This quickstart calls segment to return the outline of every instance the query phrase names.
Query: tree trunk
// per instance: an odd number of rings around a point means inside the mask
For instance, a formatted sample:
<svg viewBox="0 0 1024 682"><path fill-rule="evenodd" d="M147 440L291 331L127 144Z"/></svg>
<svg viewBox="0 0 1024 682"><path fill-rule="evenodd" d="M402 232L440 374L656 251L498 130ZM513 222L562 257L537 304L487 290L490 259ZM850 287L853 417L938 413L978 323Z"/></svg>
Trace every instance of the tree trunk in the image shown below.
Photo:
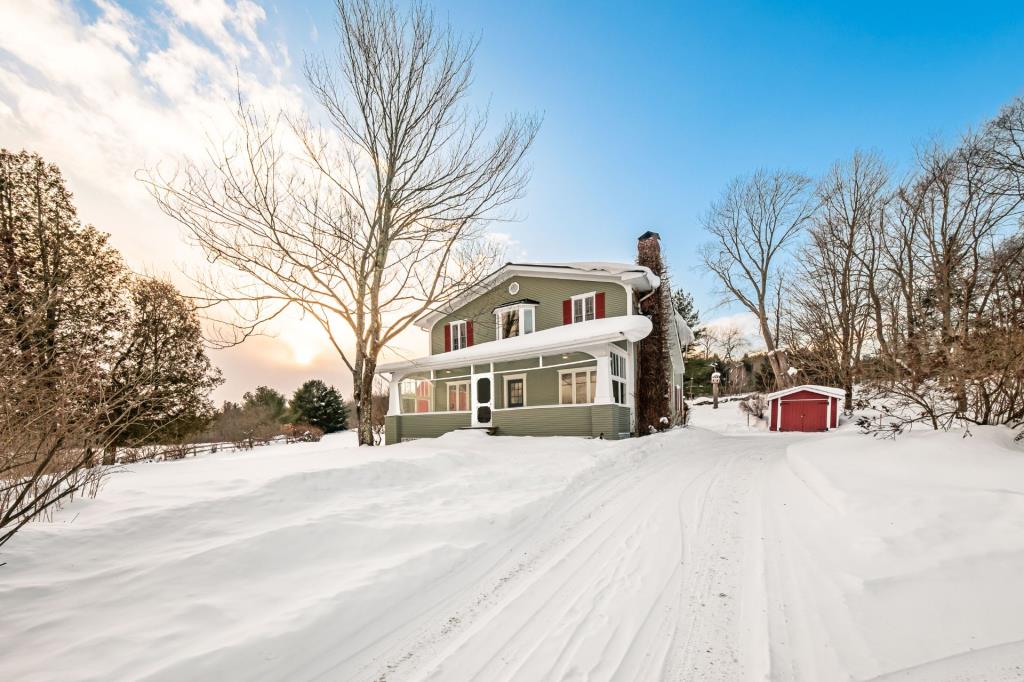
<svg viewBox="0 0 1024 682"><path fill-rule="evenodd" d="M375 445L374 436L373 393L372 389L376 366L376 361L365 358L357 358L353 372L353 398L356 410L358 445Z"/></svg>

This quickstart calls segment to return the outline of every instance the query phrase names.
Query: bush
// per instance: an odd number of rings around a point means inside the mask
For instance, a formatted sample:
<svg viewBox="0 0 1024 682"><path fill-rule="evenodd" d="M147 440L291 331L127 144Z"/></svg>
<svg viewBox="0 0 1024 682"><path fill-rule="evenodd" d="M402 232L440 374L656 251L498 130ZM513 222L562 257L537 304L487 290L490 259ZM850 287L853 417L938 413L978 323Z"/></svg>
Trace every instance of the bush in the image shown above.
<svg viewBox="0 0 1024 682"><path fill-rule="evenodd" d="M768 405L767 401L762 394L754 394L739 403L740 410L758 419L763 419L765 411Z"/></svg>
<svg viewBox="0 0 1024 682"><path fill-rule="evenodd" d="M282 427L282 430L287 442L316 442L320 441L324 434L323 430L313 425L300 423L298 424L287 424Z"/></svg>

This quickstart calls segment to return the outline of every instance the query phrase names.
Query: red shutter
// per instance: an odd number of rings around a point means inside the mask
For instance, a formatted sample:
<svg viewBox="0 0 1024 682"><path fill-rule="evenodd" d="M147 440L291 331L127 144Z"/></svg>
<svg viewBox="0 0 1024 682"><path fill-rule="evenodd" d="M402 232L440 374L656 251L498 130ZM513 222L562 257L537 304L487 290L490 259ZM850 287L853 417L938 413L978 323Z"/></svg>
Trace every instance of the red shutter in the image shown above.
<svg viewBox="0 0 1024 682"><path fill-rule="evenodd" d="M444 331L444 352L448 352L451 351L451 328L449 324L445 324Z"/></svg>
<svg viewBox="0 0 1024 682"><path fill-rule="evenodd" d="M473 346L473 321L469 319L466 323L467 329L467 346Z"/></svg>
<svg viewBox="0 0 1024 682"><path fill-rule="evenodd" d="M572 303L571 299L563 300L563 324L572 324Z"/></svg>
<svg viewBox="0 0 1024 682"><path fill-rule="evenodd" d="M595 296L595 319L601 319L605 317L605 292L597 292Z"/></svg>

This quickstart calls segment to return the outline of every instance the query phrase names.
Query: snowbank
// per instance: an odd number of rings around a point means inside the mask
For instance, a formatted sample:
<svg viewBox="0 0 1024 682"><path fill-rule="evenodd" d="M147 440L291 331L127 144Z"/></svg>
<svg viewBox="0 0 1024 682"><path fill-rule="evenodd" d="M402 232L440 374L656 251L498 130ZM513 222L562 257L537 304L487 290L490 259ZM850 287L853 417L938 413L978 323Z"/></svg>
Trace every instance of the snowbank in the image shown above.
<svg viewBox="0 0 1024 682"><path fill-rule="evenodd" d="M0 571L0 680L214 679L295 679L300 664L320 661L326 652L355 652L394 627L388 613L399 604L439 598L428 587L477 550L509 535L529 510L546 505L578 475L596 465L605 444L573 439L545 439L543 449L527 439L501 439L459 432L440 439L377 449L347 447L349 434L325 437L320 443L269 446L244 453L219 455L175 462L138 464L112 478L96 499L77 501L58 514L55 522L32 524L6 546Z"/></svg>
<svg viewBox="0 0 1024 682"><path fill-rule="evenodd" d="M844 674L861 680L889 673L907 680L977 679L1020 679L1024 674L1024 532L1024 452L1013 444L1008 429L982 426L965 439L962 434L918 430L891 440L875 440L853 432L803 439L793 443L769 480L767 541L778 559L766 582L779 603L800 594L804 609L782 608L789 629L805 636L803 679L835 679Z"/></svg>

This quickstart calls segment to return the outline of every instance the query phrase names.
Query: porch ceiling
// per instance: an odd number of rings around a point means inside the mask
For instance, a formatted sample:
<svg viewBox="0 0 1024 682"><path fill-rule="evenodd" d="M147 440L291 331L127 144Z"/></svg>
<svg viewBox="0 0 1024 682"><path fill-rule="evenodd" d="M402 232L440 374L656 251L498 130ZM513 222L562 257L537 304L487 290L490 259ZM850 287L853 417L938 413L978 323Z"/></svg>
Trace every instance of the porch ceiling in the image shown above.
<svg viewBox="0 0 1024 682"><path fill-rule="evenodd" d="M480 362L495 362L562 353L622 340L638 341L646 337L653 329L649 319L639 314L606 318L561 326L513 338L483 343L459 350L414 359L380 364L377 369L378 373L397 373L425 370L458 367Z"/></svg>

